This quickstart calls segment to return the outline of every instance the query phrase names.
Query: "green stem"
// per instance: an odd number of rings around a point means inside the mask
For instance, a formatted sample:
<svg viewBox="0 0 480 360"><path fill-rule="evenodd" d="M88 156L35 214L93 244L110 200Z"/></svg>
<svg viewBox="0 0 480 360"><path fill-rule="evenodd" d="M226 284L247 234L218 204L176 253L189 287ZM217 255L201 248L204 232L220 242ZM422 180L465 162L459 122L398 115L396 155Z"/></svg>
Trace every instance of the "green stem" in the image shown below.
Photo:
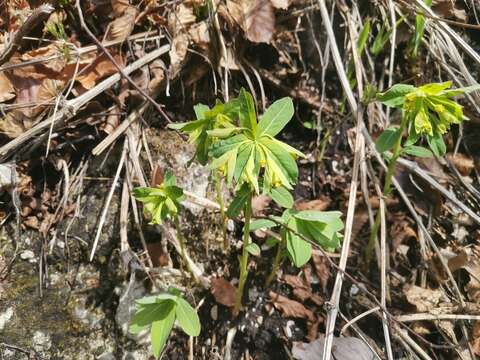
<svg viewBox="0 0 480 360"><path fill-rule="evenodd" d="M180 253L184 264L189 272L193 275L193 272L187 259L186 254L185 244L185 240L181 232L178 216L174 216L174 222L177 233L177 237L179 242L180 249Z"/></svg>
<svg viewBox="0 0 480 360"><path fill-rule="evenodd" d="M401 135L395 144L392 151L392 156L388 165L383 190L383 196L388 197L392 191L392 187L393 177L397 161L400 156L402 152L402 134L406 127L407 123L407 118L403 116L399 131ZM378 232L381 221L381 213L380 208L376 214L375 220L370 235L368 244L366 250L366 263L369 264L374 250Z"/></svg>
<svg viewBox="0 0 480 360"><path fill-rule="evenodd" d="M234 313L238 314L241 309L242 305L242 299L243 295L244 287L248 274L248 246L250 242L250 225L252 214L252 194L249 194L245 207L244 211L245 221L243 232L243 242L242 255L240 259L240 270L239 283L236 296L236 300L234 309Z"/></svg>
<svg viewBox="0 0 480 360"><path fill-rule="evenodd" d="M217 198L217 201L220 206L220 212L222 224L223 237L223 241L224 251L228 251L229 247L229 243L227 235L227 221L228 221L227 217L225 213L225 209L221 188L221 182L220 177L218 171L214 171L214 179Z"/></svg>
<svg viewBox="0 0 480 360"><path fill-rule="evenodd" d="M271 283L277 274L282 260L283 260L283 252L286 245L285 238L285 231L282 231L282 235L281 240L278 244L276 253L272 269L266 280L265 285L265 287L269 287Z"/></svg>

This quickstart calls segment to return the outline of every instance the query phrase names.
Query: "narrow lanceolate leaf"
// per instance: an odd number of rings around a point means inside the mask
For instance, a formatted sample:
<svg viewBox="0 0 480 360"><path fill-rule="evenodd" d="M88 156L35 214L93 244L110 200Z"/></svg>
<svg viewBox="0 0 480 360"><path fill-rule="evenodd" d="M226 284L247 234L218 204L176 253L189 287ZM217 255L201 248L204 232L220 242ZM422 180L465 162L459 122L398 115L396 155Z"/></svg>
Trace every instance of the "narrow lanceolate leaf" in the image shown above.
<svg viewBox="0 0 480 360"><path fill-rule="evenodd" d="M256 132L257 124L255 107L252 95L243 88L241 88L239 96L240 106L239 115L241 128L242 127L249 129L254 133Z"/></svg>
<svg viewBox="0 0 480 360"><path fill-rule="evenodd" d="M187 335L192 336L198 336L200 333L201 327L199 318L197 313L194 308L192 308L190 304L182 298L178 296L176 307L176 317L178 321L178 324Z"/></svg>
<svg viewBox="0 0 480 360"><path fill-rule="evenodd" d="M172 329L175 319L175 307L172 307L171 311L161 320L153 321L151 328L151 339L152 351L155 357L158 359L167 341L169 335Z"/></svg>
<svg viewBox="0 0 480 360"><path fill-rule="evenodd" d="M260 119L258 126L257 132L257 136L265 135L276 136L285 126L289 122L293 116L294 112L294 108L293 103L291 98L287 97L281 99L274 102L266 111Z"/></svg>
<svg viewBox="0 0 480 360"><path fill-rule="evenodd" d="M388 128L379 136L376 142L376 149L381 153L382 153L389 150L393 148L396 143L401 136L401 132L399 129L393 128Z"/></svg>
<svg viewBox="0 0 480 360"><path fill-rule="evenodd" d="M431 151L428 149L423 147L413 145L405 147L403 151L407 154L412 156L421 157L432 157L433 155L432 151Z"/></svg>
<svg viewBox="0 0 480 360"><path fill-rule="evenodd" d="M234 198L230 204L227 210L227 215L232 218L234 218L238 216L243 208L247 200L250 195L250 190L248 186L245 182L242 186L236 193Z"/></svg>
<svg viewBox="0 0 480 360"><path fill-rule="evenodd" d="M402 107L404 102L405 95L415 90L416 89L414 86L405 84L396 84L386 91L382 93L377 94L377 100L387 106L392 107Z"/></svg>
<svg viewBox="0 0 480 360"><path fill-rule="evenodd" d="M444 142L443 138L441 134L436 134L432 136L427 136L427 140L430 147L430 148L435 155L440 157L441 156L445 155L446 151L446 146Z"/></svg>
<svg viewBox="0 0 480 360"><path fill-rule="evenodd" d="M273 188L271 189L269 194L272 199L280 206L284 208L292 208L294 203L294 201L293 197L289 191L286 188L282 187L276 187L278 188Z"/></svg>

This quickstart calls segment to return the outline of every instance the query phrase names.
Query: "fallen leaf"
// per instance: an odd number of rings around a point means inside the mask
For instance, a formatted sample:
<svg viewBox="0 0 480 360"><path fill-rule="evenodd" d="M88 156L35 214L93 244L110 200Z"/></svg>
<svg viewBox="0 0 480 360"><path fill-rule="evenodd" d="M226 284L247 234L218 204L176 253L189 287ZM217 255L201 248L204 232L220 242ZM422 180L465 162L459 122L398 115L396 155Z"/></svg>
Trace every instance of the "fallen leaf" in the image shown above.
<svg viewBox="0 0 480 360"><path fill-rule="evenodd" d="M322 287L323 292L326 292L326 288L329 280L331 276L330 265L326 257L318 255L319 254L312 253L312 258L316 274Z"/></svg>
<svg viewBox="0 0 480 360"><path fill-rule="evenodd" d="M308 201L303 201L295 203L295 209L300 211L307 210L313 210L322 211L326 210L330 206L331 202L330 198L326 196L322 196L319 198L314 200Z"/></svg>
<svg viewBox="0 0 480 360"><path fill-rule="evenodd" d="M474 168L474 163L473 159L468 156L464 154L460 153L454 154L450 153L448 154L447 155L447 159L450 160L459 172L460 174L464 176L468 176Z"/></svg>
<svg viewBox="0 0 480 360"><path fill-rule="evenodd" d="M247 39L253 42L262 43L269 43L272 39L275 26L275 18L274 9L271 3L265 0L254 0L247 12L245 18L245 31Z"/></svg>
<svg viewBox="0 0 480 360"><path fill-rule="evenodd" d="M163 251L163 247L161 243L159 242L155 242L157 243L151 243L147 244L147 250L152 261L152 263L154 267L160 267L167 266L169 263L168 255Z"/></svg>
<svg viewBox="0 0 480 360"><path fill-rule="evenodd" d="M231 283L226 280L222 278L212 278L211 283L211 291L217 303L228 307L232 307L235 305L236 295L236 289Z"/></svg>
<svg viewBox="0 0 480 360"><path fill-rule="evenodd" d="M299 276L289 275L287 274L283 276L283 280L292 287L294 297L303 302L309 299L317 305L320 306L323 304L323 300L318 294L313 294L310 284L306 280Z"/></svg>
<svg viewBox="0 0 480 360"><path fill-rule="evenodd" d="M332 354L332 359L341 360L370 360L377 359L377 357L366 343L360 339L352 337L333 337ZM325 338L322 336L310 343L296 342L293 343L292 352L293 358L299 360L317 360L322 358Z"/></svg>
<svg viewBox="0 0 480 360"><path fill-rule="evenodd" d="M202 49L207 50L210 42L209 27L206 21L203 21L192 25L188 31L188 35L191 41L197 46Z"/></svg>
<svg viewBox="0 0 480 360"><path fill-rule="evenodd" d="M120 16L124 13L126 9L130 7L129 1L127 0L111 0L111 5L113 10L113 14L115 17L119 17Z"/></svg>
<svg viewBox="0 0 480 360"><path fill-rule="evenodd" d="M433 289L423 288L418 286L412 285L408 285L404 287L403 291L405 295L408 302L416 307L418 312L427 312L432 309L436 307L440 301L443 295L442 291L439 289Z"/></svg>
<svg viewBox="0 0 480 360"><path fill-rule="evenodd" d="M5 74L6 73L2 72L0 74L0 102L4 102L12 99L15 98L15 90L11 82Z"/></svg>
<svg viewBox="0 0 480 360"><path fill-rule="evenodd" d="M284 9L284 10L288 9L289 5L290 5L290 1L288 0L270 0L272 5L276 8L279 9Z"/></svg>
<svg viewBox="0 0 480 360"><path fill-rule="evenodd" d="M474 324L472 334L472 338L473 340L471 344L475 355L480 356L480 321L476 321Z"/></svg>
<svg viewBox="0 0 480 360"><path fill-rule="evenodd" d="M81 74L77 76L76 80L81 84L84 89L88 90L92 88L99 82L106 77L111 75L117 72L118 70L114 64L110 60L106 55L102 54L101 56L96 57L94 61L88 66L84 70ZM118 65L123 66L123 61L121 56L117 54L113 57Z"/></svg>
<svg viewBox="0 0 480 360"><path fill-rule="evenodd" d="M409 221L402 214L400 218L397 217L390 228L390 236L392 240L392 251L396 253L398 247L405 242L410 239L417 239L417 233L412 227Z"/></svg>
<svg viewBox="0 0 480 360"><path fill-rule="evenodd" d="M460 1L446 0L433 0L432 4L432 8L434 12L444 18L455 18L463 22L467 22L467 14L465 10L460 8Z"/></svg>
<svg viewBox="0 0 480 360"><path fill-rule="evenodd" d="M275 26L275 18L274 7L270 1L262 0L227 0L227 7L228 13L243 30L247 39L253 42L260 43L269 43L272 39Z"/></svg>
<svg viewBox="0 0 480 360"><path fill-rule="evenodd" d="M290 299L284 296L278 294L272 291L269 291L269 296L275 308L281 312L283 317L290 317L306 319L310 321L314 322L316 318L312 311L308 309L301 303Z"/></svg>
<svg viewBox="0 0 480 360"><path fill-rule="evenodd" d="M108 26L107 31L104 38L104 41L125 41L132 32L135 25L135 19L138 13L137 9L133 6L129 6L124 10L123 15L113 20Z"/></svg>

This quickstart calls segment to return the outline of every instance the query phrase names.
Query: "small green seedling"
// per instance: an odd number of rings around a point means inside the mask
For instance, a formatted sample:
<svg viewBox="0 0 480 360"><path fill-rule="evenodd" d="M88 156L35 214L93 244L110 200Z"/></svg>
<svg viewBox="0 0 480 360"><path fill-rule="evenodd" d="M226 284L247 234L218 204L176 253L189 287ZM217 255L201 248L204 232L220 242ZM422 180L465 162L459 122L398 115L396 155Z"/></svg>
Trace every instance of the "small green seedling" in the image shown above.
<svg viewBox="0 0 480 360"><path fill-rule="evenodd" d="M252 222L250 227L250 231L281 226L280 232L281 236L281 240L277 242L277 250L273 265L272 270L266 281L268 287L277 274L280 264L286 255L297 267L301 267L307 263L311 258L312 248L311 243L305 240L307 239L319 245L324 249L328 251L334 251L340 244L342 237L340 231L345 227L341 218L341 212L335 211L328 211L324 212L312 210L298 211L290 209L286 209L281 217L273 217L270 219L259 219Z"/></svg>
<svg viewBox="0 0 480 360"><path fill-rule="evenodd" d="M174 288L170 288L167 292L157 295L149 296L136 300L137 310L131 322L129 329L130 333L137 334L150 326L150 335L153 355L157 358L159 358L176 320L179 327L189 336L198 336L201 329L200 321L197 312L187 301L183 299L179 291Z"/></svg>
<svg viewBox="0 0 480 360"><path fill-rule="evenodd" d="M206 165L210 158L209 153L210 148L219 138L214 134L219 133L223 135L228 134L235 129L234 120L238 113L238 102L236 98L224 104L218 100L216 104L211 110L207 105L201 104L195 105L194 109L197 119L186 123L169 124L169 128L181 131L189 135L189 142L196 146L196 151L195 156L201 165ZM227 250L229 246L227 235L227 221L221 189L221 185L220 176L218 171L212 171L213 178L217 195L217 200L219 204L223 227L224 249Z"/></svg>
<svg viewBox="0 0 480 360"><path fill-rule="evenodd" d="M395 85L386 91L377 95L377 100L388 107L401 109L402 115L400 126L393 126L386 129L378 138L376 142L376 147L378 151L387 155L389 162L384 184L383 192L386 197L391 193L392 180L397 160L403 154L422 157L437 156L443 156L446 152L446 146L442 136L447 133L453 124L459 124L466 119L463 113L463 107L455 101L454 97L479 89L479 85L465 88L451 89L452 81L441 83L432 83L417 87L412 85L400 84ZM375 241L380 223L380 213L378 211L367 248L367 259L369 259L375 245ZM429 148L415 145L422 139L426 139ZM404 141L403 137L404 132L408 133Z"/></svg>
<svg viewBox="0 0 480 360"><path fill-rule="evenodd" d="M144 213L151 218L150 224L161 224L165 219L170 218L172 219L175 225L180 246L181 254L184 263L188 270L192 272L186 257L185 242L181 232L178 214L181 209L181 202L184 198L183 189L177 186L175 176L170 172L165 173L165 180L159 185L155 187L141 187L133 189L133 193L136 199L144 204Z"/></svg>

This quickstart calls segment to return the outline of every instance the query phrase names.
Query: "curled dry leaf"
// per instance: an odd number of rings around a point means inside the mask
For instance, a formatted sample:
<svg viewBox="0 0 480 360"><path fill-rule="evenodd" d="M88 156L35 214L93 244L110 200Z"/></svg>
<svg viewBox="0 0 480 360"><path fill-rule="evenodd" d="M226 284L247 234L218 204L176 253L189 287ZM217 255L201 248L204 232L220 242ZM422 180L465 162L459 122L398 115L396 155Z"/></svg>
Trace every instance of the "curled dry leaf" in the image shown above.
<svg viewBox="0 0 480 360"><path fill-rule="evenodd" d="M474 163L473 159L464 154L460 153L454 154L450 153L446 155L449 161L450 160L457 169L461 175L466 176L470 174L474 167Z"/></svg>
<svg viewBox="0 0 480 360"><path fill-rule="evenodd" d="M306 319L312 322L314 322L316 318L312 311L308 309L301 303L290 299L286 297L276 293L272 291L269 291L269 296L275 308L281 312L283 317L290 317Z"/></svg>
<svg viewBox="0 0 480 360"><path fill-rule="evenodd" d="M123 15L117 18L110 23L106 32L104 40L107 41L117 40L120 41L125 41L132 32L135 24L135 19L138 13L137 9L133 6L129 6L124 10Z"/></svg>
<svg viewBox="0 0 480 360"><path fill-rule="evenodd" d="M226 280L222 278L213 278L211 281L211 291L217 303L221 304L228 307L232 307L235 305L236 293L236 289L231 283Z"/></svg>
<svg viewBox="0 0 480 360"><path fill-rule="evenodd" d="M155 242L157 243L153 243L147 244L147 249L153 265L154 267L158 267L167 266L169 262L169 260L168 256L163 250L162 244L159 242Z"/></svg>
<svg viewBox="0 0 480 360"><path fill-rule="evenodd" d="M259 195L252 198L252 210L253 216L264 216L266 208L270 205L271 202L271 198L265 195Z"/></svg>
<svg viewBox="0 0 480 360"><path fill-rule="evenodd" d="M467 22L467 14L465 10L460 8L460 1L448 0L433 0L432 4L432 8L434 12L444 18L455 18L463 22Z"/></svg>
<svg viewBox="0 0 480 360"><path fill-rule="evenodd" d="M473 339L471 344L474 351L475 355L480 356L480 321L476 321L474 324L472 332L472 339Z"/></svg>
<svg viewBox="0 0 480 360"><path fill-rule="evenodd" d="M404 287L403 291L405 295L408 302L416 307L418 312L427 312L432 309L436 307L440 301L443 295L442 291L438 289L428 289L413 285L407 286Z"/></svg>

